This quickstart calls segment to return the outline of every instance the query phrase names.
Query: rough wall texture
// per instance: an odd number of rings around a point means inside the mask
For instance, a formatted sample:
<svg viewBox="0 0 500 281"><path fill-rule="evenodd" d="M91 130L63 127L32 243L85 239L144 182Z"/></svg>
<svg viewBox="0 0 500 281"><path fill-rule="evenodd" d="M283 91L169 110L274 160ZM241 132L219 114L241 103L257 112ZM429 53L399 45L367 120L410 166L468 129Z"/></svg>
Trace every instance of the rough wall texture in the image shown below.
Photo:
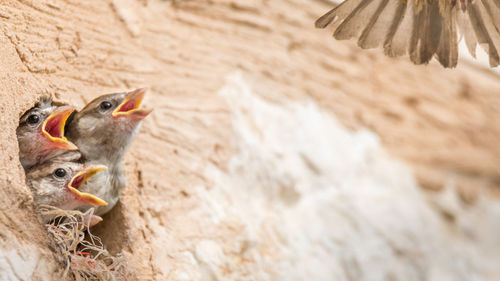
<svg viewBox="0 0 500 281"><path fill-rule="evenodd" d="M0 114L3 126L0 158L2 162L0 216L0 279L51 279L61 271L48 246L49 242L33 211L32 202L17 155L16 128L19 116L42 95L51 95L60 100L81 106L98 94L144 86L152 87L144 106L154 108L133 145L127 161L129 185L120 204L94 232L100 235L110 250L124 253L139 280L266 280L330 280L332 275L342 280L471 280L471 274L482 280L498 280L498 229L494 228L499 206L486 199L498 189L500 174L497 168L500 152L496 141L499 136L500 81L496 75L467 63L455 70L445 70L434 64L422 68L384 57L379 51L361 51L350 42L334 42L326 31L312 29L315 18L332 6L325 1L203 0L166 1L130 0L98 1L5 1L0 1ZM360 127L374 131L391 155L410 164L420 185L437 191L446 185L455 186L464 200L475 204L465 209L449 188L426 199L409 172L385 155L372 154L380 149L376 137L355 133ZM330 120L334 114L350 131Z"/></svg>

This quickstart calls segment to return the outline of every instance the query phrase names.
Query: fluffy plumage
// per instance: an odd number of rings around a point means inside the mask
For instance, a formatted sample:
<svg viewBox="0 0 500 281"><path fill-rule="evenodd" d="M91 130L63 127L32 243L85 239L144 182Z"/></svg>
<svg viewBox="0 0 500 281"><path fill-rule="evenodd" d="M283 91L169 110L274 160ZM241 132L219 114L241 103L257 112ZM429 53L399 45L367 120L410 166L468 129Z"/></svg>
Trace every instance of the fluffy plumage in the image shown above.
<svg viewBox="0 0 500 281"><path fill-rule="evenodd" d="M500 62L500 0L346 0L316 21L316 27L323 28L329 25L335 25L334 37L339 40L358 38L358 45L362 48L374 48L383 45L386 56L396 57L408 54L412 62L416 64L427 64L434 56L445 67L453 67L457 66L459 34L465 38L466 44L471 54L475 57L475 51L477 43L488 53L491 66L498 66Z"/></svg>
<svg viewBox="0 0 500 281"><path fill-rule="evenodd" d="M91 194L80 192L80 188L86 181L97 173L105 169L105 167L100 165L88 166L84 165L79 162L80 154L76 151L70 151L50 159L43 163L38 164L32 167L26 174L27 184L32 190L35 205L39 206L48 205L67 210L71 210L81 206L90 204L95 205L105 205L105 202ZM45 222L51 218L44 218Z"/></svg>
<svg viewBox="0 0 500 281"><path fill-rule="evenodd" d="M143 118L147 116L151 111L138 109L146 90L147 89L138 89L127 93L119 93L104 95L93 100L71 118L67 126L67 137L78 146L82 154L84 163L88 165L101 164L107 166L108 170L93 177L83 186L81 190L94 194L108 202L108 205L96 208L96 214L100 215L109 211L117 202L120 194L126 184L124 161L125 154Z"/></svg>

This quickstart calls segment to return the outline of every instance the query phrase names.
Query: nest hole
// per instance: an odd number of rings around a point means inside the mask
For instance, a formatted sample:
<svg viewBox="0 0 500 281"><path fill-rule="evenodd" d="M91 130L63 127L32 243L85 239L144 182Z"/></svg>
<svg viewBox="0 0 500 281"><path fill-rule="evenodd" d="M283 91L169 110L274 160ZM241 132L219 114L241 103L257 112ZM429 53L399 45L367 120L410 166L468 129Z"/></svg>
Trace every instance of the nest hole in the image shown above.
<svg viewBox="0 0 500 281"><path fill-rule="evenodd" d="M125 218L123 205L120 200L114 207L114 208L102 217L103 221L91 228L91 233L101 238L102 243L111 254L114 255L121 253L123 249L127 246L128 238L128 227Z"/></svg>
<svg viewBox="0 0 500 281"><path fill-rule="evenodd" d="M26 144L35 141L30 131L35 133L36 126L43 123L44 114L43 110L51 105L63 106L63 103L56 103L49 99L44 97L36 104L21 115L18 127L16 131L19 150L19 160L24 169L26 180L26 185L30 188L35 208L40 216L51 242L50 246L63 267L66 276L72 277L76 280L130 280L131 274L127 268L125 259L121 252L127 244L127 225L122 203L118 202L114 208L104 216L102 221L89 229L85 216L89 211L85 213L75 210L64 210L50 206L52 201L43 198L43 192L37 192L37 188L42 189L47 186L48 181L44 181L49 176L57 176L54 169L48 161L39 161L39 159L30 159L32 163L25 160L34 152L28 149L38 149L38 147ZM69 155L55 161L58 166L64 163L73 161L78 165L82 165L74 155ZM31 117L34 109L38 118ZM68 167L67 172L72 170Z"/></svg>

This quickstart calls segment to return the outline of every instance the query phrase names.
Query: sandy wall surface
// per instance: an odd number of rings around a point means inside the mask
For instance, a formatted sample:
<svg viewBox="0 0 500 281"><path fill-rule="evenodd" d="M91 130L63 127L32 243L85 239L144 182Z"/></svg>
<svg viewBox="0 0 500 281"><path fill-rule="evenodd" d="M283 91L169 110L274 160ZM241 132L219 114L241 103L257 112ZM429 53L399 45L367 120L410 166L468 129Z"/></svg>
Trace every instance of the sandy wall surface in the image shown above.
<svg viewBox="0 0 500 281"><path fill-rule="evenodd" d="M500 81L497 75L466 62L456 70L445 70L435 64L417 67L404 60L388 59L376 50L362 52L351 42L334 42L326 31L313 29L313 21L331 6L326 1L202 0L178 1L119 0L109 1L6 1L0 3L0 90L1 146L0 255L0 280L52 278L61 272L48 246L50 242L34 214L31 199L17 155L16 128L19 116L45 94L80 107L99 94L146 86L152 88L143 105L155 109L142 126L127 158L129 184L121 202L95 230L113 253L123 252L138 280L302 280L309 277L318 280L387 280L490 280L498 276L498 254L497 203L488 199L492 193L498 192L500 150L496 142L499 136ZM446 191L429 195L420 189L442 190Z"/></svg>

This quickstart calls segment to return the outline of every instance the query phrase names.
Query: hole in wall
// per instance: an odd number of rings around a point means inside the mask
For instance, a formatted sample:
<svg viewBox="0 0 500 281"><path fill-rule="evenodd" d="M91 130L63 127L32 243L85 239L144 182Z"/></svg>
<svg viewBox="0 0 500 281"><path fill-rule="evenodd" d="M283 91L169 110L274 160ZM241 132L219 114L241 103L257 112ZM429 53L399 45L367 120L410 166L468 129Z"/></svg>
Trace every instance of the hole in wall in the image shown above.
<svg viewBox="0 0 500 281"><path fill-rule="evenodd" d="M52 138L62 139L65 125L64 120L69 121L74 112L68 111L61 113L57 111L62 107L68 107L67 104L52 101L44 97L31 108L22 114L16 132L19 150L19 159L22 164L26 178L26 183L31 191L33 201L37 207L33 208L40 211L40 206L45 205L55 206L62 209L77 209L69 187L78 189L82 183L82 177L81 172L86 170L89 166L84 164L78 150L64 150L55 154L51 143L46 142ZM104 216L102 221L90 229L91 234L100 238L104 248L114 255L120 252L127 241L126 232L126 219L124 215L122 203L118 202L113 209ZM52 250L60 260L74 264L76 260L90 258L84 251L81 246L68 252L62 252L60 243L49 229L61 221L55 222L51 217L41 216L51 239ZM87 232L85 240L90 242L90 236ZM46 124L50 124L50 130L44 130ZM112 269L105 274L114 274ZM60 145L62 141L58 140L55 144ZM109 256L104 258L109 262ZM54 114L62 114L55 117ZM73 227L78 228L77 223ZM93 250L87 250L90 254Z"/></svg>
<svg viewBox="0 0 500 281"><path fill-rule="evenodd" d="M93 234L101 238L103 244L109 252L113 255L115 255L121 252L127 244L128 238L128 227L126 222L126 218L124 212L124 207L121 199L114 207L113 209L102 217L103 221L92 228L90 230Z"/></svg>

